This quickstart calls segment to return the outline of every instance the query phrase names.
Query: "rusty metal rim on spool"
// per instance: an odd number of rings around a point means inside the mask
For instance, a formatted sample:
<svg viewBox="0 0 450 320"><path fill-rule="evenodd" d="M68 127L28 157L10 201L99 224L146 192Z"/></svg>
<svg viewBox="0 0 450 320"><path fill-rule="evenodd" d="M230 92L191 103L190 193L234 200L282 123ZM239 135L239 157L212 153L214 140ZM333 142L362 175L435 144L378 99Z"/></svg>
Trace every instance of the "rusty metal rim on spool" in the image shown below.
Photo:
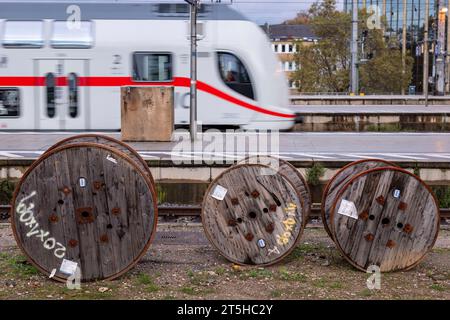
<svg viewBox="0 0 450 320"><path fill-rule="evenodd" d="M125 142L119 140L106 135L90 133L86 133L88 134L83 134L77 135L63 139L58 142L50 147L44 154L52 150L61 146L65 145L73 140L83 138L94 138L98 137L104 139L122 146L130 151L143 166L147 171L151 180L152 184L154 184L153 178L150 170L146 161L140 156L138 152ZM86 143L81 141L77 143ZM130 157L130 159L134 161L134 159ZM97 142L91 142L94 143L99 143Z"/></svg>
<svg viewBox="0 0 450 320"><path fill-rule="evenodd" d="M406 170L396 166L393 167L383 167L373 168L362 172L356 175L341 188L335 198L333 202L332 211L331 209L330 215L331 231L334 230L334 214L336 207L337 203L337 199L339 199L347 187L351 184L357 179L362 176L377 171L388 171L386 170L402 172L409 175L413 177L428 190L432 197L439 214L440 211L437 199L433 191L421 178L414 174ZM424 258L430 250L434 246L438 236L440 225L440 218L436 219L436 225L437 231L433 240L428 250L415 262L411 265L399 270L405 271L410 270L419 264ZM333 231L332 238L338 249L347 261L356 268L362 271L366 272L367 270L357 264L349 258L340 245L335 236Z"/></svg>
<svg viewBox="0 0 450 320"><path fill-rule="evenodd" d="M201 215L202 225L205 234L210 243L214 246L219 253L228 260L238 265L245 266L256 266L261 267L270 266L275 264L279 262L285 258L295 249L299 242L303 234L304 229L303 222L300 229L298 234L291 247L282 255L276 259L270 262L261 264L245 264L230 258L222 252L211 238L207 229L204 222L205 211L204 210L205 204L207 200L207 196L210 192L216 181L217 181L230 171L237 169L241 167L250 166L256 166L274 169L269 166L261 164L237 164L219 174L210 184L204 194L202 205ZM276 172L280 175L289 183L296 194L302 207L302 218L304 221L303 209L304 211L304 204L303 199L301 195L292 184L290 180L283 174Z"/></svg>
<svg viewBox="0 0 450 320"><path fill-rule="evenodd" d="M101 280L112 280L119 277L128 271L136 265L140 259L144 256L154 239L156 232L158 217L157 197L148 174L143 171L131 158L124 153L112 147L100 144L88 142L84 142L80 143L75 143L53 148L52 150L46 152L29 167L23 175L17 185L12 197L10 214L11 218L11 225L14 237L18 246L25 255L31 264L35 266L39 270L48 276L50 272L42 268L27 252L18 238L15 222L15 205L17 196L21 186L29 174L44 160L50 156L66 149L81 147L94 147L104 149L109 151L120 157L126 161L140 173L150 190L153 198L154 215L152 231L148 241L139 255L126 267L121 271L116 274L103 279ZM55 275L52 279L62 282L66 282L68 280ZM95 279L84 280L84 282L96 281Z"/></svg>
<svg viewBox="0 0 450 320"><path fill-rule="evenodd" d="M389 161L381 159L364 159L362 160L355 161L349 164L338 170L334 176L329 180L325 187L322 194L321 205L321 215L322 221L324 228L330 237L333 238L333 236L329 226L329 222L326 217L325 210L325 206L328 195L329 190L332 184L341 173L345 170L351 167L362 163L369 162L381 162L385 164L390 167L398 167L397 165Z"/></svg>
<svg viewBox="0 0 450 320"><path fill-rule="evenodd" d="M308 210L304 210L304 214L302 210L302 216L303 214L305 218L305 222L304 226L306 226L309 216L311 215L312 205L311 191L307 182L301 173L290 163L280 158L278 158L271 156L263 155L265 156L256 155L254 156L248 156L245 158L237 162L237 165L244 164L250 164L245 161L255 158L268 158L273 159L278 161L282 164L284 164L290 168L294 173L302 182L309 196L309 205ZM260 163L263 165L266 165L270 167L270 165ZM304 201L303 197L301 200ZM286 178L289 180L288 176Z"/></svg>

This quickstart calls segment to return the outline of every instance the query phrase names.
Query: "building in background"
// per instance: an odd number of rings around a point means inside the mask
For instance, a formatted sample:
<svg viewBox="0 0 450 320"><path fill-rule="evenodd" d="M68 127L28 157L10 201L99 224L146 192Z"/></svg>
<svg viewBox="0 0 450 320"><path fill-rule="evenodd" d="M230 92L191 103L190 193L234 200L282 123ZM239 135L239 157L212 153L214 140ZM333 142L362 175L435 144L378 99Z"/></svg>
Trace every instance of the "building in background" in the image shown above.
<svg viewBox="0 0 450 320"><path fill-rule="evenodd" d="M295 89L295 82L291 80L293 72L297 70L297 66L294 60L295 55L297 52L297 44L301 43L303 45L311 44L318 40L308 25L290 25L286 24L270 25L266 24L261 28L266 32L272 43L272 49L279 57L281 69L286 72L289 82L289 86L291 89Z"/></svg>
<svg viewBox="0 0 450 320"><path fill-rule="evenodd" d="M380 13L386 16L386 21L387 25L384 31L386 37L397 37L400 47L402 42L403 20L406 19L406 46L409 53L414 58L413 80L412 78L411 85L415 86L417 91L421 92L423 89L423 41L424 30L425 10L426 0L406 0L407 9L405 18L403 15L403 0L358 0L358 5L359 9L365 8L369 10L369 6L378 6ZM429 58L430 71L429 75L434 78L436 71L434 62L435 42L437 35L437 16L439 0L428 0L429 4L429 47L430 51ZM351 13L353 0L344 0L344 11ZM441 0L441 4L448 7L450 0Z"/></svg>
<svg viewBox="0 0 450 320"><path fill-rule="evenodd" d="M403 16L403 0L358 0L358 8L367 8L372 5L377 5L383 15L385 14L388 26L386 32L402 32ZM423 30L425 7L425 0L406 0L407 8L407 17L406 15L408 32L410 32L410 37L414 38L418 36L418 31ZM430 16L435 16L437 1L435 0L429 0L429 10ZM344 10L347 12L351 12L353 0L344 0ZM448 4L448 0L444 1Z"/></svg>

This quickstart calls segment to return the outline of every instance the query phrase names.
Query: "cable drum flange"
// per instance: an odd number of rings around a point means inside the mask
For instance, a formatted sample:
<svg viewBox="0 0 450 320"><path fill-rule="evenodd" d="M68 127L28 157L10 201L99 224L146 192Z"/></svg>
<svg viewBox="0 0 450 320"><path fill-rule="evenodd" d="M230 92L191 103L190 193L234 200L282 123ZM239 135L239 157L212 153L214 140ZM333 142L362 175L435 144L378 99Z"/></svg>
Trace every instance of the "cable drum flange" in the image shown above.
<svg viewBox="0 0 450 320"><path fill-rule="evenodd" d="M227 169L211 183L205 194L202 207L202 223L207 237L223 256L232 262L243 265L271 265L283 259L294 249L299 240L304 229L305 219L304 210L304 200L291 181L283 174L269 166L257 164L240 164Z"/></svg>
<svg viewBox="0 0 450 320"><path fill-rule="evenodd" d="M337 194L342 187L351 179L356 175L362 172L373 168L389 166L396 167L396 165L388 161L379 159L366 159L353 162L347 165L338 171L329 181L325 187L322 195L321 206L321 215L323 224L326 231L330 237L333 237L330 228L330 212L334 201Z"/></svg>
<svg viewBox="0 0 450 320"><path fill-rule="evenodd" d="M409 172L397 167L380 167L367 170L355 175L341 187L334 199L330 213L330 230L336 245L343 255L352 265L365 272L370 266L377 266L384 272L410 269L417 265L432 248L438 236L440 219L438 202L431 189L420 178Z"/></svg>
<svg viewBox="0 0 450 320"><path fill-rule="evenodd" d="M89 142L80 142L60 145L45 153L27 170L18 184L13 197L11 222L14 235L19 246L30 262L47 275L59 281L65 281L79 268L82 281L113 279L121 275L134 266L147 250L154 236L157 222L157 201L153 183L146 172L126 154L110 146Z"/></svg>

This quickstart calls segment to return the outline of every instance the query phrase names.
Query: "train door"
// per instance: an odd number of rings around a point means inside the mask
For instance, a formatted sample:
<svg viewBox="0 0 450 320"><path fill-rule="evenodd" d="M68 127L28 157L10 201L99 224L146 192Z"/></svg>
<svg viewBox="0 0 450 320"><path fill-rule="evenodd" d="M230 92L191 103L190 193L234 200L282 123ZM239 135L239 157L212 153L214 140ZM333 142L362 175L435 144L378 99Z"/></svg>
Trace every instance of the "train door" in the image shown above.
<svg viewBox="0 0 450 320"><path fill-rule="evenodd" d="M86 86L81 86L81 79L86 76L87 64L87 60L37 60L37 70L38 76L43 80L41 85L37 91L36 99L39 110L38 128L45 130L79 130L88 129L88 116Z"/></svg>

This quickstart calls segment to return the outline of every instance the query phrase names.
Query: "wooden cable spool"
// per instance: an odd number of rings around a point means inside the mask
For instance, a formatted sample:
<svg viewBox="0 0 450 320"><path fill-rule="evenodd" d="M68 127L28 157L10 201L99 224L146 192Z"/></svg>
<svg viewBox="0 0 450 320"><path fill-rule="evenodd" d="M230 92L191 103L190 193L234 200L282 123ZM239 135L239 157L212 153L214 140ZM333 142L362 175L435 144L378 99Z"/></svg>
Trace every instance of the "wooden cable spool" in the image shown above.
<svg viewBox="0 0 450 320"><path fill-rule="evenodd" d="M52 151L52 150L61 146L70 144L83 142L90 143L96 143L106 145L117 149L127 155L130 159L134 160L139 167L144 171L148 173L148 175L154 185L153 178L149 168L145 160L131 147L127 144L121 141L116 139L109 136L97 134L88 134L90 133L73 136L65 139L58 142L49 148L46 152Z"/></svg>
<svg viewBox="0 0 450 320"><path fill-rule="evenodd" d="M391 166L395 167L396 165L390 162L384 160L378 159L368 159L353 162L347 165L341 169L330 179L325 188L323 192L321 203L321 215L323 224L326 231L330 237L333 237L330 230L330 213L334 199L342 186L346 184L351 178L360 173L367 170L379 167Z"/></svg>
<svg viewBox="0 0 450 320"><path fill-rule="evenodd" d="M380 167L367 170L355 175L341 187L334 198L330 212L330 231L337 246L343 255L352 265L361 270L365 271L372 265L378 266L382 272L410 269L417 265L432 248L437 238L439 227L439 207L433 192L420 178L398 167Z"/></svg>
<svg viewBox="0 0 450 320"><path fill-rule="evenodd" d="M301 194L286 175L268 166L257 164L240 164L230 168L217 177L210 185L205 194L202 207L202 221L206 236L225 258L235 263L243 265L271 265L281 260L292 251L299 240L303 231L305 223L305 216L304 201Z"/></svg>
<svg viewBox="0 0 450 320"><path fill-rule="evenodd" d="M81 281L105 279L109 280L118 277L134 266L147 250L154 236L157 222L157 201L153 184L148 175L139 165L126 154L112 147L95 143L81 142L58 146L47 152L31 165L17 185L12 202L11 218L13 233L20 248L32 264L44 273L59 281L64 281L72 275L77 266L81 272Z"/></svg>
<svg viewBox="0 0 450 320"><path fill-rule="evenodd" d="M277 158L270 156L251 156L237 162L237 164L259 164L271 166L273 168L283 174L291 181L294 186L300 193L302 197L304 208L305 223L307 223L309 216L311 212L312 200L311 194L308 183L301 173L292 165L288 162L282 159Z"/></svg>

